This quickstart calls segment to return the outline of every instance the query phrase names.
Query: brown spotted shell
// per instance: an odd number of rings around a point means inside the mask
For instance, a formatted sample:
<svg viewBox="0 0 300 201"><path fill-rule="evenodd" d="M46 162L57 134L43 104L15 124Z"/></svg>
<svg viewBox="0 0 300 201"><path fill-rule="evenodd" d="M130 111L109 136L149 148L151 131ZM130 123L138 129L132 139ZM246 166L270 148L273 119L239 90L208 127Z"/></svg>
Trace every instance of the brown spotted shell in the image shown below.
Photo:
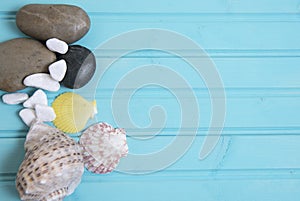
<svg viewBox="0 0 300 201"><path fill-rule="evenodd" d="M63 198L73 192L80 182L84 169L82 153L80 146L72 139L57 129L41 123L37 122L32 125L28 134L27 135L25 145L25 157L19 168L16 179L16 186L20 196L21 200L48 201L56 201L63 200Z"/></svg>
<svg viewBox="0 0 300 201"><path fill-rule="evenodd" d="M106 173L110 172L115 169L121 158L126 156L128 152L128 147L126 141L126 137L125 130L123 129L114 128L110 125L106 123L99 123L94 125L93 125L84 131L80 138L80 143L82 146L84 151L83 153L84 163L87 169L92 172L101 174L102 173Z"/></svg>

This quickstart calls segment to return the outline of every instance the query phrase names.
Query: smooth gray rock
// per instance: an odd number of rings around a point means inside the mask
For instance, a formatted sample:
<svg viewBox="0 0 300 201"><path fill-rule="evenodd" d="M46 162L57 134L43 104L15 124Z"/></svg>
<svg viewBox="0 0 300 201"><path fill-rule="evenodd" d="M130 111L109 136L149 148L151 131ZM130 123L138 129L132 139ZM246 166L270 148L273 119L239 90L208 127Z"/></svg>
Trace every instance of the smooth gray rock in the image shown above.
<svg viewBox="0 0 300 201"><path fill-rule="evenodd" d="M86 12L82 9L76 6L71 5L55 4L28 4L23 7L17 12L16 19L16 23L19 29L24 33L36 39L45 41L51 38L57 38L64 41L68 43L72 43L78 40L84 36L88 31L90 27L90 20Z"/></svg>
<svg viewBox="0 0 300 201"><path fill-rule="evenodd" d="M26 76L37 73L44 72L48 72L48 66L56 60L56 55L52 52L47 49L43 44L38 41L32 39L24 38L17 38L1 43L0 44L0 89L9 92L14 92L21 89L24 89L23 80Z"/></svg>

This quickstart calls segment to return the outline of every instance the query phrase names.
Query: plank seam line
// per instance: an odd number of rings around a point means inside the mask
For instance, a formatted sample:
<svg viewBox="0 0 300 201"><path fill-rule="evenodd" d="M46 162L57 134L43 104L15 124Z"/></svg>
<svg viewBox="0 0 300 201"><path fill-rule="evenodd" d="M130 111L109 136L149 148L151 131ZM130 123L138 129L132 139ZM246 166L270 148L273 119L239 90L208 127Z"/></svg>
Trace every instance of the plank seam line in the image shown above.
<svg viewBox="0 0 300 201"><path fill-rule="evenodd" d="M203 13L195 12L91 12L87 11L88 15L95 20L98 18L106 18L106 22L127 22L131 20L133 21L140 22L147 19L151 22L158 22L174 20L174 23L183 22L205 21L224 22L228 21L233 22L299 22L299 13L295 12L284 13L282 12L272 13L268 12L262 13L255 13L239 12L233 13L225 12L209 13L201 12ZM0 19L9 20L15 20L15 16L17 11L0 11ZM177 17L180 16L180 18Z"/></svg>

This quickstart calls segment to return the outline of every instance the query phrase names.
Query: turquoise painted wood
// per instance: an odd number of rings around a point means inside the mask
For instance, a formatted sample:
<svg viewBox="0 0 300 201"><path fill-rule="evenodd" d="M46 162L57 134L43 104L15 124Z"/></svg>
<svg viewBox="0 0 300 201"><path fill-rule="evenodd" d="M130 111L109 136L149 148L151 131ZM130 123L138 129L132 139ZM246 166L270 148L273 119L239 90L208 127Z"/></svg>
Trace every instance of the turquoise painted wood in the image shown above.
<svg viewBox="0 0 300 201"><path fill-rule="evenodd" d="M114 1L75 1L65 0L52 3L70 3L83 7L89 14L92 24L91 29L86 36L77 43L88 47L93 50L97 58L98 69L102 67L108 58L117 56L121 49L99 51L98 47L106 41L117 35L137 29L154 28L170 30L190 38L205 50L213 61L223 81L226 95L226 115L224 128L220 140L209 156L203 160L199 160L199 153L209 128L212 115L211 102L208 90L202 78L196 74L192 67L180 57L165 52L153 50L140 50L123 56L113 63L101 79L94 91L79 91L83 96L97 99L99 114L89 124L99 121L106 121L116 126L125 127L128 132L128 143L131 154L145 154L159 151L172 142L179 133L181 118L181 105L173 94L180 94L180 98L190 102L196 98L200 113L199 127L191 147L174 163L162 170L147 174L130 174L139 171L147 171L147 167L136 164L127 168L128 173L116 172L106 175L97 175L85 172L81 183L76 192L64 200L71 201L94 201L98 200L115 201L125 200L136 201L164 201L168 200L177 201L187 200L222 201L298 201L300 196L300 44L299 36L300 28L300 0L255 0L251 1L241 0L188 0L184 1L164 0L140 1L136 0ZM28 129L17 116L22 106L11 106L0 103L0 201L19 201L14 185L15 174L24 155L23 144ZM132 89L128 85L123 85L117 89L113 89L123 77L145 65L162 65L182 76L189 83L189 87L174 84L169 90L153 85L138 89L132 96L125 109L119 106L127 100L126 93ZM0 1L0 42L10 39L24 36L15 26L15 13L22 6L29 3L50 3L46 0ZM165 109L161 116L165 123L162 127L146 129L151 122L150 109L157 104ZM181 141L193 139L194 124L188 123L182 129ZM127 125L125 116L112 115L115 108L128 112L135 125ZM193 49L181 50L190 58L206 59ZM58 93L48 93L49 103L59 94L70 90L63 87ZM113 93L120 94L112 104ZM171 79L158 74L157 79ZM136 80L144 80L148 75L143 75ZM195 98L188 93L191 89L195 94ZM25 89L27 93L32 93L34 89ZM78 140L79 133L71 136ZM147 127L141 131L138 127Z"/></svg>

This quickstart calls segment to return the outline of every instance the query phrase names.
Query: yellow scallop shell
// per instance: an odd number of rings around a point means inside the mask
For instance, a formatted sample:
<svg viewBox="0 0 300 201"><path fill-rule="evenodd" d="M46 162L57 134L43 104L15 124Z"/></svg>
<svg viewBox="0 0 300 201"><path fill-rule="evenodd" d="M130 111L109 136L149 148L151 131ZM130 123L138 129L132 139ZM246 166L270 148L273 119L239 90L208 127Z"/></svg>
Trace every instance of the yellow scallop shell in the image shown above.
<svg viewBox="0 0 300 201"><path fill-rule="evenodd" d="M86 124L89 119L94 117L97 112L96 105L95 101L90 102L85 99L81 96L77 94L70 92L62 94L56 98L52 104L52 106L56 114L56 118L53 122L56 127L62 131L69 133L74 133L79 132L85 128Z"/></svg>

